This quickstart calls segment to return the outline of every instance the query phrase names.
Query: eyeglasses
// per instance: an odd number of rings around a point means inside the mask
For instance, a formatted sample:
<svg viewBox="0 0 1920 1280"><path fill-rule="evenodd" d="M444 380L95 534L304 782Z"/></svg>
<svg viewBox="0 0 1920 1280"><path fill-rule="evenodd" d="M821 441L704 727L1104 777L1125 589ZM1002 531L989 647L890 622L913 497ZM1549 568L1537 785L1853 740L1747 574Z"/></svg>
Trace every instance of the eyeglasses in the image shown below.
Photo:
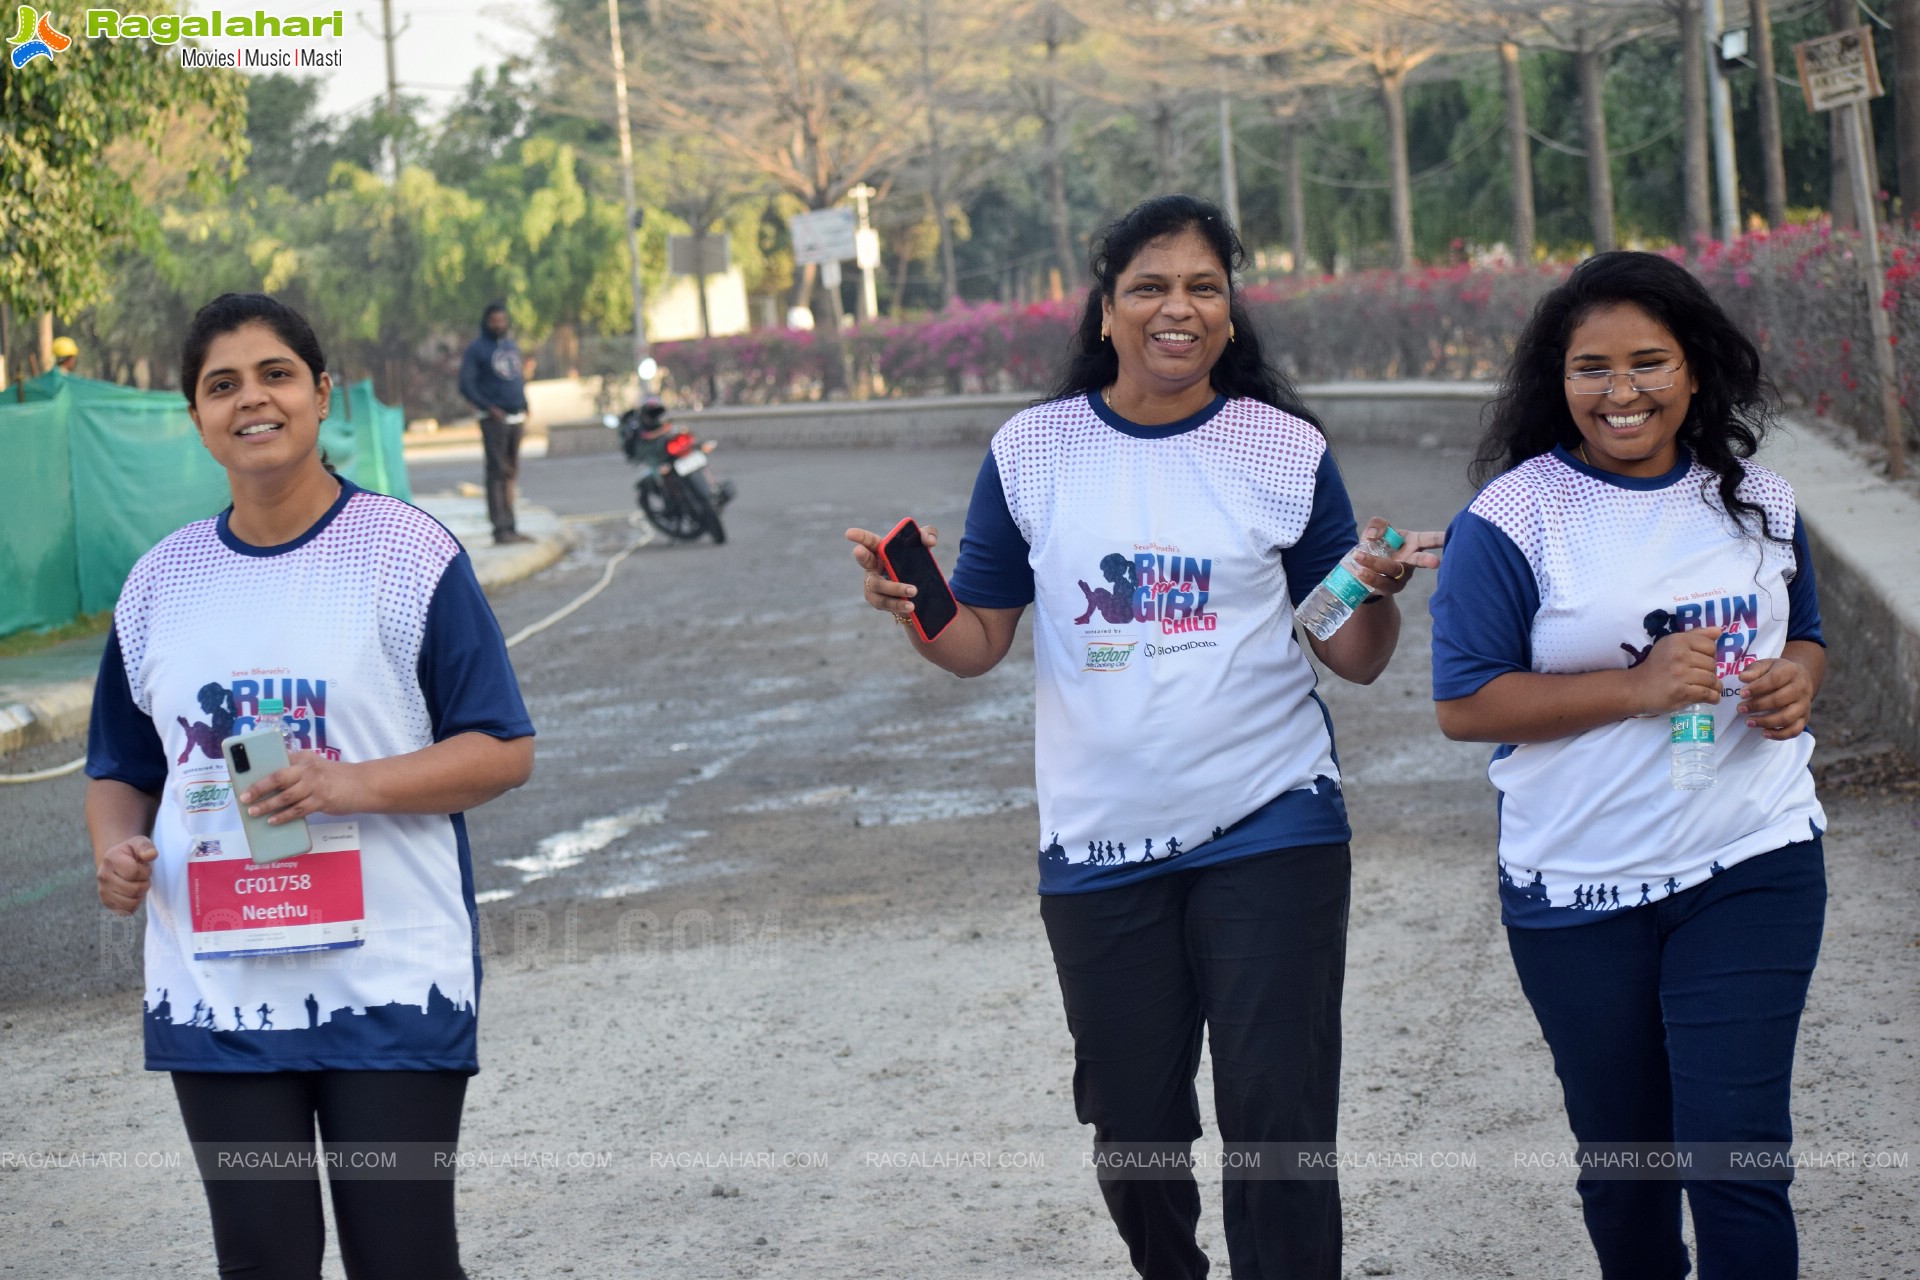
<svg viewBox="0 0 1920 1280"><path fill-rule="evenodd" d="M1615 378L1625 377L1631 389L1638 392L1650 392L1668 389L1675 385L1678 369L1682 361L1659 366L1638 366L1625 373L1618 373L1608 370L1583 370L1566 375L1566 380L1571 384L1575 394L1590 395L1610 394Z"/></svg>

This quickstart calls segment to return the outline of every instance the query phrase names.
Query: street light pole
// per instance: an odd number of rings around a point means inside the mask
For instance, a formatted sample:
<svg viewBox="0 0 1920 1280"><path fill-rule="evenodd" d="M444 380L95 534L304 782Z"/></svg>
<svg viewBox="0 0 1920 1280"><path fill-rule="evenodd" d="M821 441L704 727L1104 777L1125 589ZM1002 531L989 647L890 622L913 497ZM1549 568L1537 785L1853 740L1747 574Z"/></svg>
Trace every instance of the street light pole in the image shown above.
<svg viewBox="0 0 1920 1280"><path fill-rule="evenodd" d="M633 362L643 395L650 390L657 371L650 355L645 322L645 297L642 276L638 231L642 217L635 200L632 144L628 110L628 94L617 0L607 0L617 113L617 126L625 204L633 307Z"/></svg>

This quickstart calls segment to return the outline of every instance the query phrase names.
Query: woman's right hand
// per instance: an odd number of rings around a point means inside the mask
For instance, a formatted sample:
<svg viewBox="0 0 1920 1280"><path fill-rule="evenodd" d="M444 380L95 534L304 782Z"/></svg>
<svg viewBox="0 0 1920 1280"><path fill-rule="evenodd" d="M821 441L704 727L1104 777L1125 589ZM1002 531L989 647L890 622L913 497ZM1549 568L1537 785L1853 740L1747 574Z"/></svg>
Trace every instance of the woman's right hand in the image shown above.
<svg viewBox="0 0 1920 1280"><path fill-rule="evenodd" d="M879 553L882 536L861 528L849 528L844 535L853 545L852 555L863 571L863 597L870 607L888 614L896 621L905 623L913 610L912 598L917 592L916 588L896 581L888 576L880 562ZM921 526L922 543L931 550L937 543L937 532L932 526Z"/></svg>
<svg viewBox="0 0 1920 1280"><path fill-rule="evenodd" d="M130 915L138 909L152 885L152 866L157 857L157 849L146 836L134 836L110 847L98 860L96 877L99 897L104 906L119 915Z"/></svg>
<svg viewBox="0 0 1920 1280"><path fill-rule="evenodd" d="M1693 703L1718 703L1723 693L1717 665L1717 644L1723 628L1705 627L1663 636L1655 642L1646 659L1633 669L1639 715L1652 716L1671 713Z"/></svg>

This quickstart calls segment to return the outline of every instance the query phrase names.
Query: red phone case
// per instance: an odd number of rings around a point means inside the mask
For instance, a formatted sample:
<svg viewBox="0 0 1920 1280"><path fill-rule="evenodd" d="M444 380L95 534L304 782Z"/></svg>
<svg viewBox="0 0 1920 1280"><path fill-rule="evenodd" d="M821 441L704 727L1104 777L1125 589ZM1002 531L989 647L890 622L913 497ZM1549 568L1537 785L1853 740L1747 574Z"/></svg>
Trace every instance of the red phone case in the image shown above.
<svg viewBox="0 0 1920 1280"><path fill-rule="evenodd" d="M917 523L912 517L904 517L881 540L878 552L878 558L887 576L896 582L903 581L886 555L886 548L909 524L918 528ZM908 617L911 624L924 643L930 643L944 632L945 626L929 636L922 624L918 605ZM957 615L959 605L946 582L944 574L935 560L933 567L941 588L945 591Z"/></svg>

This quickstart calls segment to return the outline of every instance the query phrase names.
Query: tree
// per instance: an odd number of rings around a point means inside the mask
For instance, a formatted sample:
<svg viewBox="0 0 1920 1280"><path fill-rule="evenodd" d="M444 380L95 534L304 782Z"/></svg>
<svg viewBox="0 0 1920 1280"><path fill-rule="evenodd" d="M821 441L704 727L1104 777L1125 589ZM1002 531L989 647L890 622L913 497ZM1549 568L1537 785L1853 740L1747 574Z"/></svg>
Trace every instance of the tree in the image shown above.
<svg viewBox="0 0 1920 1280"><path fill-rule="evenodd" d="M1752 35L1752 56L1755 67L1754 93L1762 158L1764 215L1770 227L1781 227L1786 221L1787 198L1778 83L1775 77L1775 57L1768 0L1749 0L1749 12ZM1920 66L1915 66L1916 78L1911 96L1916 108L1920 110ZM1920 7L1915 8L1911 34L1920 39ZM1915 61L1920 63L1920 43L1916 43ZM1900 99L1905 102L1909 95L1903 92ZM1903 57L1901 65L1905 67L1908 60Z"/></svg>
<svg viewBox="0 0 1920 1280"><path fill-rule="evenodd" d="M1690 246L1712 236L1709 172L1704 20L1700 0L1669 0L1668 9L1677 22L1683 109L1683 184L1685 219L1681 233L1682 243Z"/></svg>
<svg viewBox="0 0 1920 1280"><path fill-rule="evenodd" d="M1054 253L1063 284L1070 289L1078 286L1082 276L1082 256L1077 250L1068 207L1065 147L1074 111L1075 97L1068 67L1068 50L1084 34L1085 28L1058 0L1034 0L1015 15L1026 36L1017 49L1012 82L1040 127L1042 167L1046 182L1049 226L1053 237Z"/></svg>
<svg viewBox="0 0 1920 1280"><path fill-rule="evenodd" d="M1659 29L1660 21L1636 0L1576 0L1570 4L1516 4L1515 10L1531 13L1534 23L1529 42L1537 47L1558 49L1573 55L1579 89L1581 128L1588 182L1589 218L1595 251L1611 250L1617 244L1611 160L1605 102L1606 67L1614 51Z"/></svg>
<svg viewBox="0 0 1920 1280"><path fill-rule="evenodd" d="M0 302L20 314L57 311L70 317L108 293L115 249L158 242L157 210L137 198L133 180L139 168L138 154L153 154L171 133L192 130L200 141L182 160L186 179L197 188L210 190L238 171L245 158L243 77L216 68L184 75L165 49L142 40L78 40L50 59L36 59L0 77L0 263ZM134 145L115 154L114 145L124 140Z"/></svg>

